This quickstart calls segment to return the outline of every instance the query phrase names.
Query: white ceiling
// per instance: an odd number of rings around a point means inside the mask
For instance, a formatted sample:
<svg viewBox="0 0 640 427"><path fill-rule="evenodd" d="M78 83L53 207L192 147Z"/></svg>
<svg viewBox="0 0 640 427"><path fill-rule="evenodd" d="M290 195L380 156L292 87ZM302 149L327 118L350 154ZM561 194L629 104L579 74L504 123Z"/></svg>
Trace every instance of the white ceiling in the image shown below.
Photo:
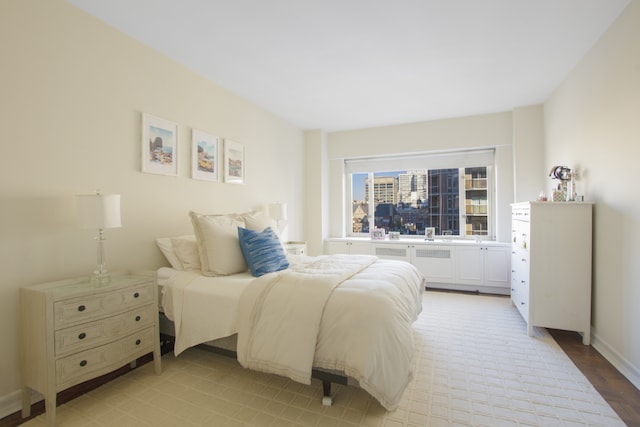
<svg viewBox="0 0 640 427"><path fill-rule="evenodd" d="M516 107L543 103L631 0L108 0L67 0L73 4L257 105L303 129L344 130L512 110Z"/></svg>

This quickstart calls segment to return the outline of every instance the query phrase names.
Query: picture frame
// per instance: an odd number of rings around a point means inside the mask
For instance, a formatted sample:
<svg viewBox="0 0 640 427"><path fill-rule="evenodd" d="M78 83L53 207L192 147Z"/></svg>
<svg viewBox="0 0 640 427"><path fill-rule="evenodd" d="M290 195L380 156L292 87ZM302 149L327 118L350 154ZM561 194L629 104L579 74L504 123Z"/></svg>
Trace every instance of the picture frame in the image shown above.
<svg viewBox="0 0 640 427"><path fill-rule="evenodd" d="M385 230L382 228L374 228L371 232L371 239L374 240L384 240L385 238Z"/></svg>
<svg viewBox="0 0 640 427"><path fill-rule="evenodd" d="M206 181L215 182L219 181L219 137L197 129L192 129L192 179L202 180Z"/></svg>
<svg viewBox="0 0 640 427"><path fill-rule="evenodd" d="M425 230L425 240L432 241L435 239L435 227L426 227Z"/></svg>
<svg viewBox="0 0 640 427"><path fill-rule="evenodd" d="M394 231L390 231L389 234L389 240L400 240L400 232Z"/></svg>
<svg viewBox="0 0 640 427"><path fill-rule="evenodd" d="M243 184L245 183L245 159L244 146L232 140L225 139L224 144L224 174L226 183Z"/></svg>
<svg viewBox="0 0 640 427"><path fill-rule="evenodd" d="M178 125L168 120L145 113L142 113L142 132L141 147L142 155L141 159L142 163L141 168L141 172L174 176L178 176Z"/></svg>

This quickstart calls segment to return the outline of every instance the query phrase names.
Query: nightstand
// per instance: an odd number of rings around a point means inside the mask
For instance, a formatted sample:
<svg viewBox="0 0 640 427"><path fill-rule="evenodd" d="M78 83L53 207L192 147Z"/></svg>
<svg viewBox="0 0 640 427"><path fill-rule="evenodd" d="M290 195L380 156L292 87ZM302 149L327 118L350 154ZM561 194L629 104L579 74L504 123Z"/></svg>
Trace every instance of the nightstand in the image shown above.
<svg viewBox="0 0 640 427"><path fill-rule="evenodd" d="M288 254L297 255L306 255L307 249L307 247L306 242L291 241L285 243L285 249Z"/></svg>
<svg viewBox="0 0 640 427"><path fill-rule="evenodd" d="M56 393L72 386L115 370L129 363L134 364L137 358L152 352L156 374L161 372L157 302L157 291L153 275L141 274L113 274L107 283L93 284L89 277L45 283L20 288L20 361L22 381L22 417L30 416L32 389L44 394L47 423L50 427L55 425L56 403Z"/></svg>

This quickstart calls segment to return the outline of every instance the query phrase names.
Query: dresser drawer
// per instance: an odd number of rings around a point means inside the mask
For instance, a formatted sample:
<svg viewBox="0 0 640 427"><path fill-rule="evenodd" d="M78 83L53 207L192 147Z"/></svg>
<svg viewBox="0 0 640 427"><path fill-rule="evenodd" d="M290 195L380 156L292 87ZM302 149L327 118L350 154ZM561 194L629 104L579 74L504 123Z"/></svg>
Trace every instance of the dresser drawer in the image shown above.
<svg viewBox="0 0 640 427"><path fill-rule="evenodd" d="M54 315L55 329L59 329L76 324L94 320L115 313L151 303L154 295L153 288L153 282L147 282L110 292L99 293L89 296L75 298L59 301L54 304Z"/></svg>
<svg viewBox="0 0 640 427"><path fill-rule="evenodd" d="M516 251L512 255L511 261L512 263L512 271L517 273L517 275L520 281L528 283L529 281L529 267L530 269L528 254L522 251Z"/></svg>
<svg viewBox="0 0 640 427"><path fill-rule="evenodd" d="M57 357L63 356L67 354L98 346L110 341L116 340L136 330L155 323L154 316L158 316L156 305L152 304L136 308L127 312L108 318L56 331L55 334L55 349Z"/></svg>
<svg viewBox="0 0 640 427"><path fill-rule="evenodd" d="M144 329L119 340L99 347L83 351L60 359L56 361L56 374L57 390L61 390L110 371L126 363L132 359L132 355L143 355L154 350L154 334L159 332L153 326Z"/></svg>

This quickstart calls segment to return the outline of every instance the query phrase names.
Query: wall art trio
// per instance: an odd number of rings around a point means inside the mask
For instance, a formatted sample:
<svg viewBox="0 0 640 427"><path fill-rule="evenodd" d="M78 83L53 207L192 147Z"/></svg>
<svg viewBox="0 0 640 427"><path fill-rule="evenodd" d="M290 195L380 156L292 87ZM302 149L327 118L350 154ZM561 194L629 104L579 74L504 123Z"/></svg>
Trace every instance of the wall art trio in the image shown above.
<svg viewBox="0 0 640 427"><path fill-rule="evenodd" d="M244 146L232 140L224 138L224 141L219 137L197 129L192 129L191 168L191 178L205 181L216 182L220 180L221 172L224 172L224 183L245 184L245 163ZM141 172L173 176L178 176L178 125L174 122L142 112L142 138L141 142L142 160Z"/></svg>

